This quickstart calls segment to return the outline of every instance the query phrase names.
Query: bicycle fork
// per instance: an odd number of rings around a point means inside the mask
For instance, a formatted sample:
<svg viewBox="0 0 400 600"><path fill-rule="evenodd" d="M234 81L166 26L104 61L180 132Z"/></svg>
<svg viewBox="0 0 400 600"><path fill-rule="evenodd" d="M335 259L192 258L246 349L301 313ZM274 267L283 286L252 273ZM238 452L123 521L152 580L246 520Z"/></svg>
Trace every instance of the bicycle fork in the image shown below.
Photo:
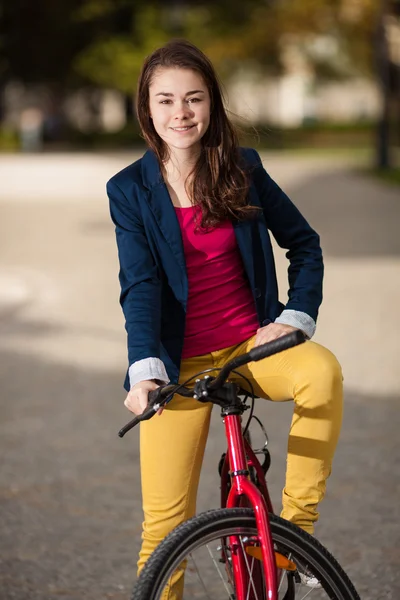
<svg viewBox="0 0 400 600"><path fill-rule="evenodd" d="M277 600L277 571L275 561L275 556L269 524L267 506L262 494L250 480L241 427L241 420L238 414L224 415L224 421L229 451L230 473L232 481L226 505L229 508L239 507L245 498L254 511L257 526L258 538L260 544L262 561L265 577L265 591L259 589L260 580L254 581L248 567L250 561L254 560L246 551L238 536L230 536L229 543L231 550L232 568L237 600L248 600L252 598L266 598L270 600Z"/></svg>

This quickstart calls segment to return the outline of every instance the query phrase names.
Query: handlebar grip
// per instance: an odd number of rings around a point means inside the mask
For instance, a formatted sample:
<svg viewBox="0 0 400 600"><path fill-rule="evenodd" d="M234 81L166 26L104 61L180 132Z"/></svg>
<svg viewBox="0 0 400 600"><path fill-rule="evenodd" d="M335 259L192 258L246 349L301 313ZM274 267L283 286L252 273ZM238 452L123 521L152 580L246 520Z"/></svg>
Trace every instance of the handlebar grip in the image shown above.
<svg viewBox="0 0 400 600"><path fill-rule="evenodd" d="M139 423L146 420L150 419L158 411L154 409L154 406L161 402L164 398L174 391L176 386L172 385L168 385L159 387L154 390L150 391L148 395L148 404L144 412L140 415L138 415L123 427L117 434L122 438L125 434Z"/></svg>
<svg viewBox="0 0 400 600"><path fill-rule="evenodd" d="M140 420L139 416L137 416L129 422L123 427L122 427L118 433L118 436L121 438L131 429L137 425L140 421Z"/></svg>
<svg viewBox="0 0 400 600"><path fill-rule="evenodd" d="M286 335L252 349L252 350L248 353L251 361L257 361L300 344L306 341L305 334L300 330L296 330Z"/></svg>
<svg viewBox="0 0 400 600"><path fill-rule="evenodd" d="M119 437L123 437L126 433L140 422L148 420L157 412L153 405L156 404L156 401L153 401L153 403L148 405L144 412L142 414L138 415L123 427L118 433Z"/></svg>

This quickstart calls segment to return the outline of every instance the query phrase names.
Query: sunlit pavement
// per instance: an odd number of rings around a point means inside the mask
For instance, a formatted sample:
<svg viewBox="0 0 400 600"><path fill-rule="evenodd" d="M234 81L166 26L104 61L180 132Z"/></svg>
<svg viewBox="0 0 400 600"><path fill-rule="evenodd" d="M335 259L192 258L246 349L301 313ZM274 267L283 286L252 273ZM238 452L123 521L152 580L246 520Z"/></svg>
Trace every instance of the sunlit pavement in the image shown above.
<svg viewBox="0 0 400 600"><path fill-rule="evenodd" d="M122 382L126 361L122 314L118 305L117 254L105 191L105 180L139 155L128 154L0 156L0 371L1 375L0 570L0 600L16 600L127 598L132 583L141 525L137 431L120 440L116 431L130 417L123 406ZM321 235L326 267L325 295L315 339L335 352L343 366L346 389L346 409L342 436L316 533L349 572L363 600L400 598L397 500L399 397L400 381L398 308L400 304L400 206L398 188L375 181L362 173L363 162L349 155L340 157L263 154L265 165ZM292 405L273 406L260 401L258 411L270 432L273 463L269 481L277 509L284 474L285 448ZM225 447L218 415L215 409L199 495L199 510L218 506L218 484L215 458ZM278 270L284 302L286 261L283 250L276 248Z"/></svg>

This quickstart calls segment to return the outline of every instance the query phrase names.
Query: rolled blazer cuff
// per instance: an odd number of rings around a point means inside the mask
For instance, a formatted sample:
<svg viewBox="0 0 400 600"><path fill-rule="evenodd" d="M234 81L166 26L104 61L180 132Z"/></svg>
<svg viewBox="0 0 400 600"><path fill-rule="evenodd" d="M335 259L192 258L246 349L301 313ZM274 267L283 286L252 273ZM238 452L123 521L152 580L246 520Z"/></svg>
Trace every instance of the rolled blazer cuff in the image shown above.
<svg viewBox="0 0 400 600"><path fill-rule="evenodd" d="M314 335L316 328L316 324L313 318L306 313L290 309L285 309L281 314L275 321L275 323L278 323L292 326L301 330L306 334L309 339Z"/></svg>
<svg viewBox="0 0 400 600"><path fill-rule="evenodd" d="M168 384L170 380L168 376L163 362L158 358L154 357L150 357L134 362L129 368L129 379L131 388L140 381L157 379L164 384Z"/></svg>

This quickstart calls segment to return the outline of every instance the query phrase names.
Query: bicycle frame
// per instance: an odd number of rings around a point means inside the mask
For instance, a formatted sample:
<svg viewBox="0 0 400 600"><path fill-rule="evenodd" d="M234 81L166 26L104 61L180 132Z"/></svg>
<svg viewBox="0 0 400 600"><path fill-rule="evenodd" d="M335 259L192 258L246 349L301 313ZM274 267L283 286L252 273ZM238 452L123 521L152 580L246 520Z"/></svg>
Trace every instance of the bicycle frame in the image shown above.
<svg viewBox="0 0 400 600"><path fill-rule="evenodd" d="M250 446L244 438L242 433L241 418L239 414L224 415L225 429L228 447L221 473L221 507L233 508L248 504L254 510L266 579L266 588L263 592L268 600L277 600L277 572L274 551L269 523L268 511L273 512L270 498L261 465ZM237 600L247 600L249 581L247 574L246 564L241 545L236 537L230 537L229 542L234 551L231 553L233 574L235 583ZM249 466L255 468L261 490L249 479ZM230 471L231 479L231 487L228 494L226 484Z"/></svg>
<svg viewBox="0 0 400 600"><path fill-rule="evenodd" d="M277 570L268 514L268 510L272 511L272 506L261 466L250 446L244 439L241 426L242 405L238 400L237 385L226 380L230 373L235 369L252 361L257 361L297 345L305 341L305 336L299 329L282 337L257 347L225 364L215 379L207 375L204 379L197 379L193 390L184 387L192 378L180 385L167 385L150 392L148 406L142 414L135 417L119 431L118 435L122 437L139 422L150 419L159 409L162 401L176 393L205 402L211 401L222 408L228 445L228 450L222 470L221 497L223 507L232 508L248 505L253 509L257 527L257 540L260 544L262 561L264 572L265 586L254 559L259 560L259 552L253 553L252 569L256 565L257 580L255 585L252 572L250 574L251 586L256 586L267 600L277 600ZM246 570L247 560L238 536L229 536L233 572L237 600L252 600L247 592L249 581ZM261 491L249 478L248 466L255 469ZM227 495L225 486L228 479L228 462L230 467L231 489Z"/></svg>

